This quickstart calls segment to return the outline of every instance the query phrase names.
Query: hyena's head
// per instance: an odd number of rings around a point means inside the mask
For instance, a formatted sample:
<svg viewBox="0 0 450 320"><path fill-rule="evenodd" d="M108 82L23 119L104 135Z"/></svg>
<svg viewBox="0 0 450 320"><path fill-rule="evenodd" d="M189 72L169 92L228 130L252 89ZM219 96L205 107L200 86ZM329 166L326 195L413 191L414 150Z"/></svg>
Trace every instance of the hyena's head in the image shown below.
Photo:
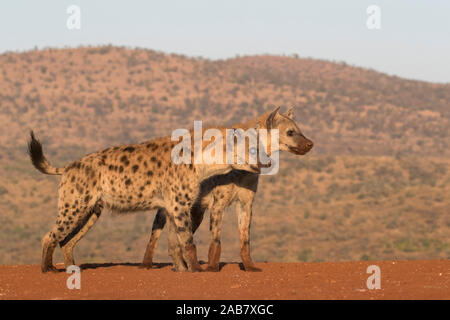
<svg viewBox="0 0 450 320"><path fill-rule="evenodd" d="M313 146L313 142L309 139L305 137L293 119L293 109L291 108L288 112L284 113L279 113L279 106L266 118L265 125L268 130L273 129L278 129L279 133L279 150L287 151L294 154L299 155L303 155L310 151Z"/></svg>

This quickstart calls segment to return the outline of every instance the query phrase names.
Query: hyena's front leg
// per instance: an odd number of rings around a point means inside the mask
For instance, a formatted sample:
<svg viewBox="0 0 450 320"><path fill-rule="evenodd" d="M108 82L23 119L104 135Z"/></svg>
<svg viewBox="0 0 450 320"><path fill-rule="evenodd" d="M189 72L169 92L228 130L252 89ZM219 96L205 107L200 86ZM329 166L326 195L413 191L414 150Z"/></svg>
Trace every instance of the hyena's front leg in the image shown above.
<svg viewBox="0 0 450 320"><path fill-rule="evenodd" d="M217 272L219 271L219 266L221 251L221 233L223 216L225 208L216 202L210 209L210 224L211 238L209 250L208 255L208 266L206 271Z"/></svg>
<svg viewBox="0 0 450 320"><path fill-rule="evenodd" d="M174 271L187 271L186 264L183 258L181 245L179 246L176 233L173 224L170 224L169 230L169 234L168 238L169 244L168 248L169 250L169 255L173 258L174 264ZM198 228L201 223L203 219L204 214L207 208L202 206L198 202L192 207L191 211L192 233L194 234Z"/></svg>
<svg viewBox="0 0 450 320"><path fill-rule="evenodd" d="M190 212L191 207L185 206L180 206L178 205L168 212L170 216L168 217L171 219L171 223L174 223L175 230L177 237L178 242L182 249L183 257L184 261L185 261L189 271L194 272L198 271L202 271L199 263L198 263L196 247L193 240L192 226Z"/></svg>
<svg viewBox="0 0 450 320"><path fill-rule="evenodd" d="M169 225L168 232L169 230L168 239L168 248L169 256L171 256L173 260L173 270L176 271L187 271L188 269L183 257L183 251L181 246L178 241L176 230L177 227L176 227L175 223L170 222Z"/></svg>
<svg viewBox="0 0 450 320"><path fill-rule="evenodd" d="M250 230L252 211L252 201L238 201L237 210L239 230L240 244L240 253L243 264L246 271L256 272L257 271L263 271L259 268L255 267L250 254Z"/></svg>
<svg viewBox="0 0 450 320"><path fill-rule="evenodd" d="M154 253L157 247L157 243L166 223L166 211L163 209L159 209L156 215L153 223L151 236L149 241L147 245L143 261L140 267L143 268L152 268L152 261Z"/></svg>

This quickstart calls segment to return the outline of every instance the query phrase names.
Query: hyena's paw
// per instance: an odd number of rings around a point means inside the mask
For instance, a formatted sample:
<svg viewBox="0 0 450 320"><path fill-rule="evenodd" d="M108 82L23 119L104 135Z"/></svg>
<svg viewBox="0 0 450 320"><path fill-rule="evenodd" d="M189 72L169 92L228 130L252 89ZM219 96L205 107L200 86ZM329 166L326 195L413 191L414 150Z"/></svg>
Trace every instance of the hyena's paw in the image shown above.
<svg viewBox="0 0 450 320"><path fill-rule="evenodd" d="M188 268L182 264L174 264L172 267L172 271L177 272L184 272L188 271Z"/></svg>
<svg viewBox="0 0 450 320"><path fill-rule="evenodd" d="M205 270L205 272L219 272L219 266L211 266L209 265Z"/></svg>
<svg viewBox="0 0 450 320"><path fill-rule="evenodd" d="M187 268L186 272L187 271L192 272L203 272L203 270L200 265L199 263L195 263L197 264L193 264L191 267Z"/></svg>
<svg viewBox="0 0 450 320"><path fill-rule="evenodd" d="M248 266L244 267L245 271L248 272L262 272L262 269L258 268L254 266Z"/></svg>
<svg viewBox="0 0 450 320"><path fill-rule="evenodd" d="M49 273L47 272L56 273L60 271L55 267L56 266L51 265L49 266L42 266L41 269L42 273Z"/></svg>

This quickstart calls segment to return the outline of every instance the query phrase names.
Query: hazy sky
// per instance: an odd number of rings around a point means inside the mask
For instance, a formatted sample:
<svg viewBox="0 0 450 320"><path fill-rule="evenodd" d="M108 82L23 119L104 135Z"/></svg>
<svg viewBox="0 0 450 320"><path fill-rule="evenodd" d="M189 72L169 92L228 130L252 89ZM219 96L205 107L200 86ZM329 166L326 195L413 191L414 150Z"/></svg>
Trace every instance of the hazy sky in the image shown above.
<svg viewBox="0 0 450 320"><path fill-rule="evenodd" d="M117 1L109 0L42 0L36 1L12 0L0 2L0 52L32 49L34 47L55 47L110 44L149 48L166 52L183 53L192 56L201 56L214 59L253 54L297 54L301 56L341 61L408 78L437 82L450 82L450 0L345 0L289 1L285 0L265 1L227 0L223 1L207 0L164 1L136 0ZM381 30L371 30L367 28L367 6L375 4L381 8ZM69 30L66 25L69 14L65 11L73 3L81 8L81 30Z"/></svg>

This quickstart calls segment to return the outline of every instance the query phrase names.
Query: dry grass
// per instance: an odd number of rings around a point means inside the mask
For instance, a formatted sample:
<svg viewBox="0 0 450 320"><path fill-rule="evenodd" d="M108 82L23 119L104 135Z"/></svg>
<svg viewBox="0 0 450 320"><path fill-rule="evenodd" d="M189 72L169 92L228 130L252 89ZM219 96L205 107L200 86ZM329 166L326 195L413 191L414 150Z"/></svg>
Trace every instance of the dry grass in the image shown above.
<svg viewBox="0 0 450 320"><path fill-rule="evenodd" d="M247 57L220 61L212 61L164 54L149 50L134 50L112 47L100 47L12 53L0 55L0 196L0 264L37 263L40 258L40 239L55 220L57 178L43 176L32 168L25 151L28 130L34 128L44 144L45 152L54 164L62 165L87 153L111 145L138 141L169 134L174 128L191 127L194 120L224 124L239 122L277 106L297 106L296 116L305 134L315 142L314 152L303 158L283 153L280 173L274 177L262 177L255 206L252 234L253 255L257 261L322 261L408 258L415 259L450 258L449 146L450 86L406 80L359 68L317 60L270 56ZM140 261L149 234L153 214L142 213L120 217L104 217L79 245L76 254L83 261ZM223 259L238 260L237 228L234 213L231 209L224 222ZM208 217L198 233L201 259L206 259L208 236ZM165 238L157 252L157 258L167 260Z"/></svg>

